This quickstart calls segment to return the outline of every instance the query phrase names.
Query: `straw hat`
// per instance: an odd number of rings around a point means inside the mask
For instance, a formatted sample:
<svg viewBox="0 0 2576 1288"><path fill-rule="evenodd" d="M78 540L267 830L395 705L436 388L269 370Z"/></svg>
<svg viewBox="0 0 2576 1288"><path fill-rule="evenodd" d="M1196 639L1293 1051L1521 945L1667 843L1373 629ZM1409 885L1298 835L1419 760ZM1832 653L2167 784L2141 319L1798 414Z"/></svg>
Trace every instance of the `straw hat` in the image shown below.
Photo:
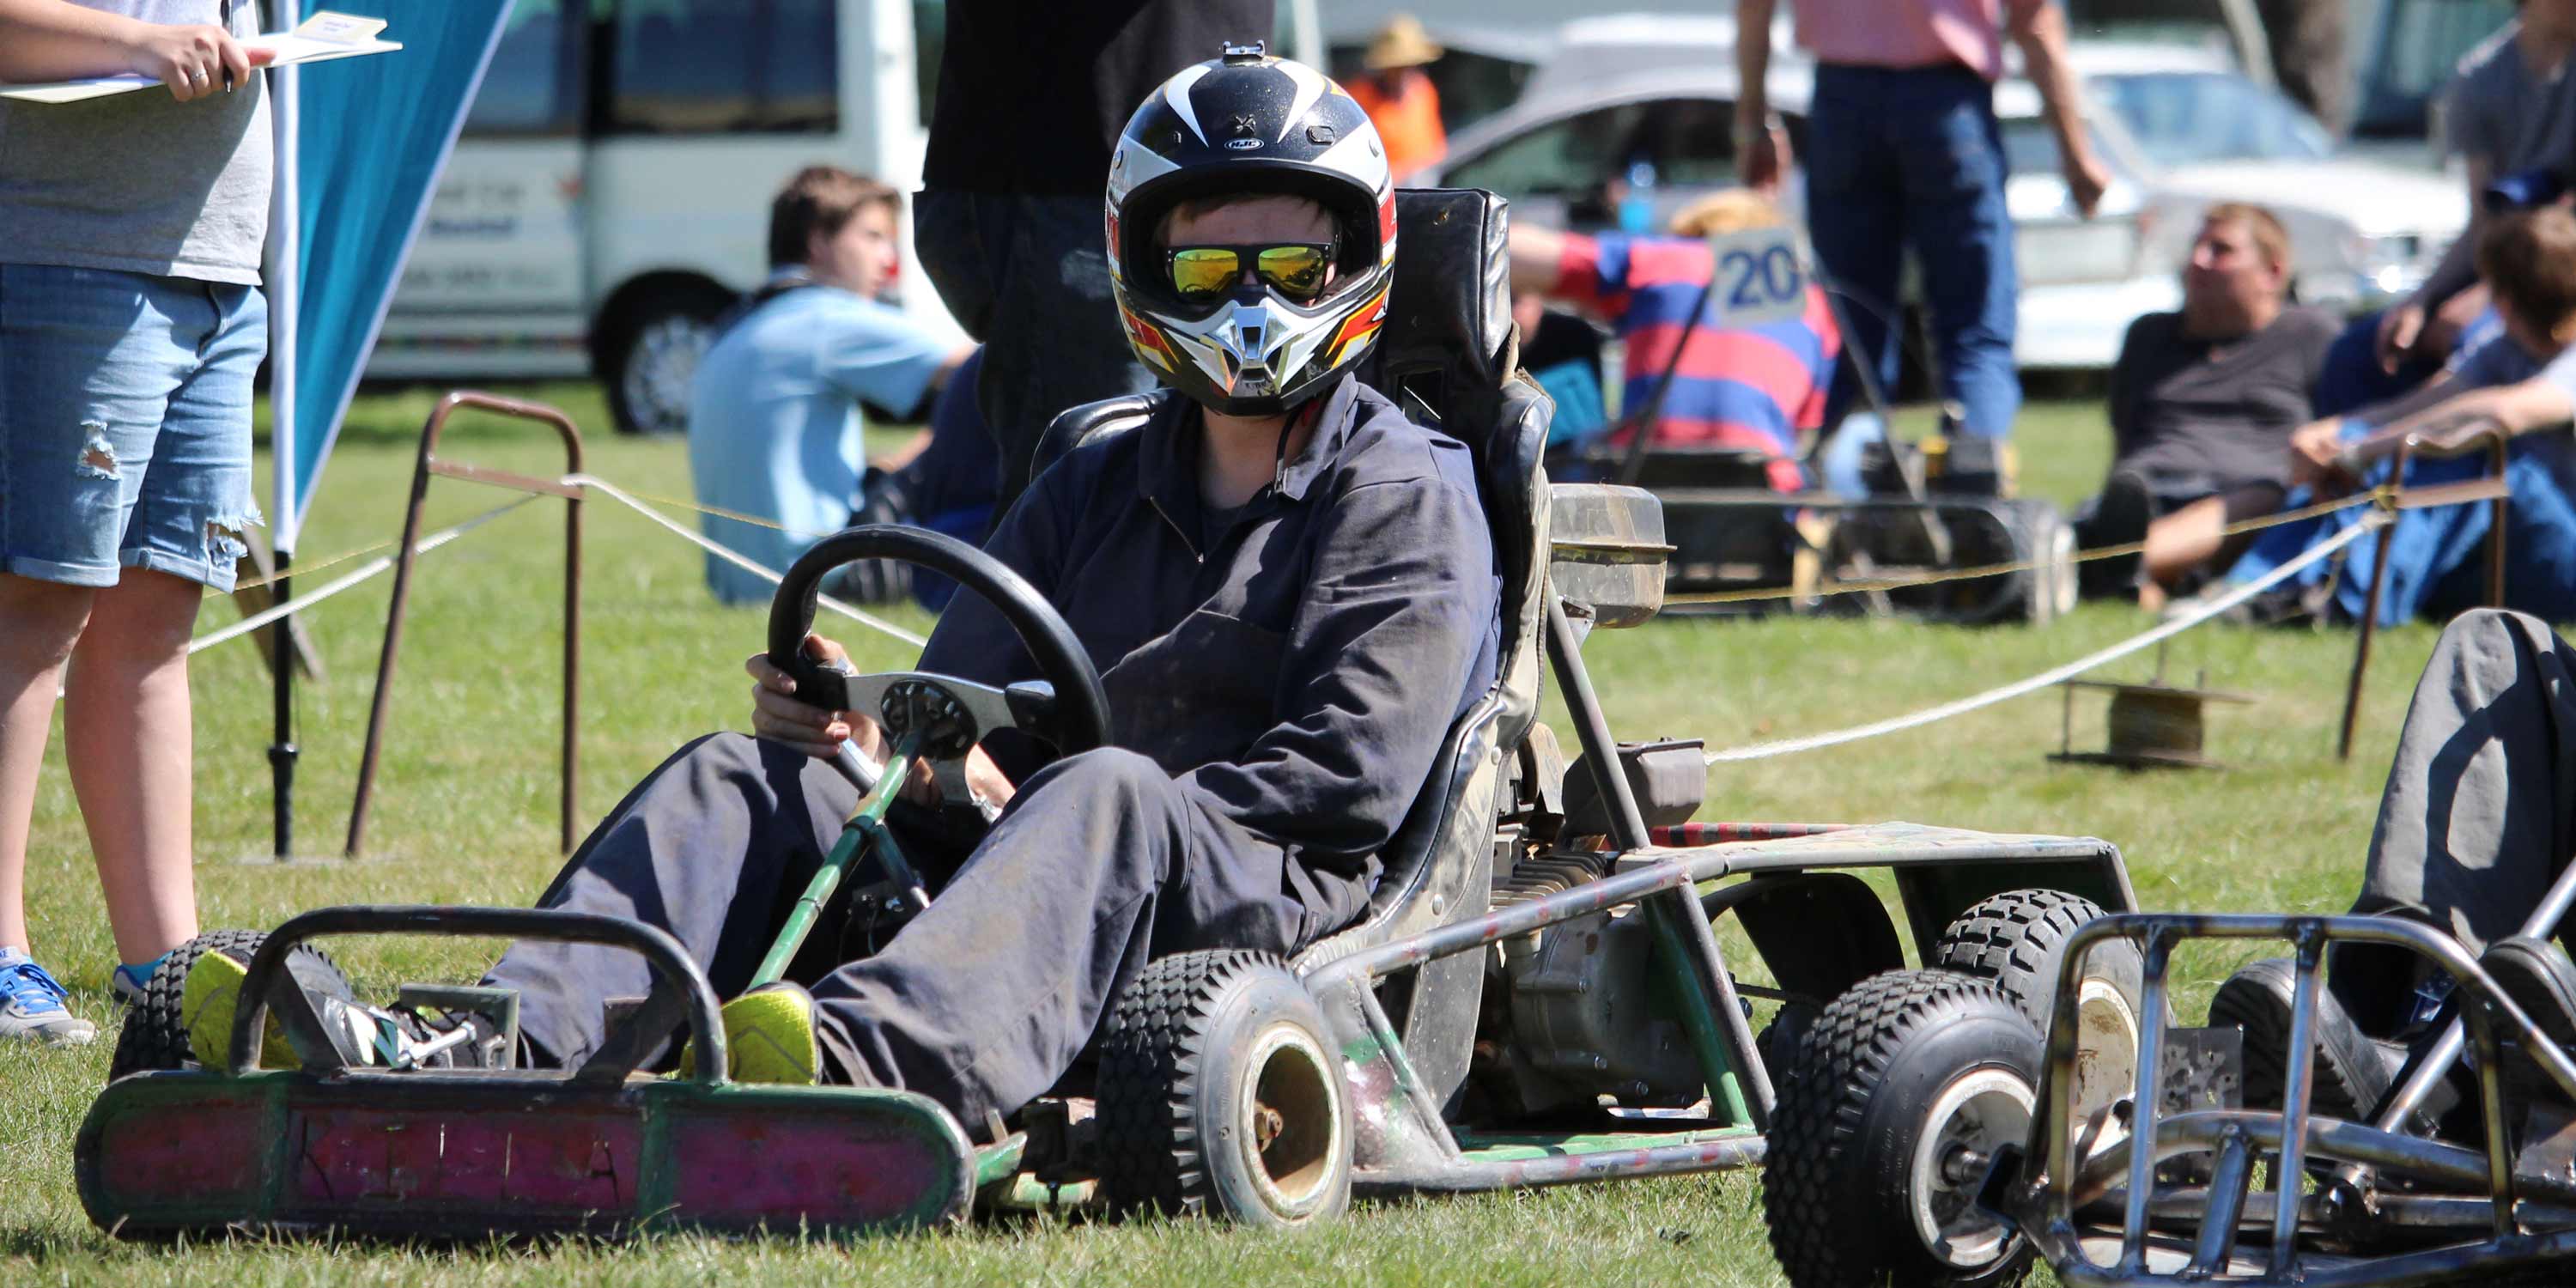
<svg viewBox="0 0 2576 1288"><path fill-rule="evenodd" d="M1700 238L1753 229L1779 226L1786 221L1775 203L1748 189L1725 189L1695 201L1674 215L1667 225L1674 236Z"/></svg>
<svg viewBox="0 0 2576 1288"><path fill-rule="evenodd" d="M1421 22L1409 13L1399 13L1391 17L1373 38L1363 57L1363 67L1374 72L1419 66L1438 60L1446 51L1429 37Z"/></svg>

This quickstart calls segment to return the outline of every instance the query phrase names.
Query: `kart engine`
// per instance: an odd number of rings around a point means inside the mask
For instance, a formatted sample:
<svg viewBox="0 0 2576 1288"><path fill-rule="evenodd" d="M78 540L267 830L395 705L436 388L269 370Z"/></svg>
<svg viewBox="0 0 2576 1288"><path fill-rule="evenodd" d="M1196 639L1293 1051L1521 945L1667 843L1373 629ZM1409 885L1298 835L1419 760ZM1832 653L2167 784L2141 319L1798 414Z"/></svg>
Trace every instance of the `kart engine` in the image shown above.
<svg viewBox="0 0 2576 1288"><path fill-rule="evenodd" d="M1579 917L1500 943L1493 953L1477 1052L1481 1085L1507 1117L1597 1104L1606 1096L1623 1108L1686 1107L1704 1095L1704 1079L1663 972L1654 969L1652 926L1640 909L1624 908ZM1607 811L1579 766L1572 781L1550 729L1539 724L1523 745L1512 783L1517 810L1506 826L1492 901L1496 908L1550 895L1607 875L1616 853L1607 837ZM1706 770L1695 741L1621 745L1620 758L1649 827L1685 821L1700 807Z"/></svg>

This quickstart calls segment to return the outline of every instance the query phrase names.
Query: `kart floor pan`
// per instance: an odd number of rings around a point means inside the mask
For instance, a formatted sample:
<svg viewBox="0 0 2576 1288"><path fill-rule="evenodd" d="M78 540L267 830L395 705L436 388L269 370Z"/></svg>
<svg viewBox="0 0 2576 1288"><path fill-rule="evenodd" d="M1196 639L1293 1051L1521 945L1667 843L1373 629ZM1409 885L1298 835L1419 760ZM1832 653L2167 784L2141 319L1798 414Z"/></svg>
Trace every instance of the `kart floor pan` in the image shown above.
<svg viewBox="0 0 2576 1288"><path fill-rule="evenodd" d="M237 1078L195 1071L135 1075L111 1085L91 1108L76 1144L76 1182L91 1219L121 1237L148 1238L232 1229L465 1238L574 1232L615 1235L647 1228L858 1235L935 1225L966 1213L974 1177L973 1150L952 1118L928 1099L905 1092L630 1079L622 1084L581 1085L553 1076L470 1073L340 1074L327 1077L264 1071Z"/></svg>

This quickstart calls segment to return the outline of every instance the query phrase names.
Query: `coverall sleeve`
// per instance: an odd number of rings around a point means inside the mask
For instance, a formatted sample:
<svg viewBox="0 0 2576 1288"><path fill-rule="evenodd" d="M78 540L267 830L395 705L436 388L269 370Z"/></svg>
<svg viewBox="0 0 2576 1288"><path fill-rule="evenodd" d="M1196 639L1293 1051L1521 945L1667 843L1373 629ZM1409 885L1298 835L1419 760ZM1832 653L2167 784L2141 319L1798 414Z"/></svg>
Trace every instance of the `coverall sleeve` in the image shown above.
<svg viewBox="0 0 2576 1288"><path fill-rule="evenodd" d="M1436 469L1419 476L1364 483L1340 494L1324 522L1307 589L1290 625L1279 684L1281 721L1235 761L1206 765L1183 777L1237 822L1288 847L1298 858L1328 866L1356 864L1388 843L1425 781L1496 623L1497 605L1490 537L1472 486L1459 470L1445 475Z"/></svg>

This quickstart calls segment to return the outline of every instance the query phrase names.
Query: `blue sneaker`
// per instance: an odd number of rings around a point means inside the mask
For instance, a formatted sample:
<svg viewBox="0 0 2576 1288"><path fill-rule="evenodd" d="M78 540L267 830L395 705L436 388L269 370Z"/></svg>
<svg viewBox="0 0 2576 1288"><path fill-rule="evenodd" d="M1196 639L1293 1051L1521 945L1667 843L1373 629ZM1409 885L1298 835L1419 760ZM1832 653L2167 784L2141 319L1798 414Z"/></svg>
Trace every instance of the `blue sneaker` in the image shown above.
<svg viewBox="0 0 2576 1288"><path fill-rule="evenodd" d="M66 990L25 952L15 949L0 949L0 1041L31 1041L60 1046L86 1045L94 1039L96 1030L92 1023L71 1014L65 1005Z"/></svg>

